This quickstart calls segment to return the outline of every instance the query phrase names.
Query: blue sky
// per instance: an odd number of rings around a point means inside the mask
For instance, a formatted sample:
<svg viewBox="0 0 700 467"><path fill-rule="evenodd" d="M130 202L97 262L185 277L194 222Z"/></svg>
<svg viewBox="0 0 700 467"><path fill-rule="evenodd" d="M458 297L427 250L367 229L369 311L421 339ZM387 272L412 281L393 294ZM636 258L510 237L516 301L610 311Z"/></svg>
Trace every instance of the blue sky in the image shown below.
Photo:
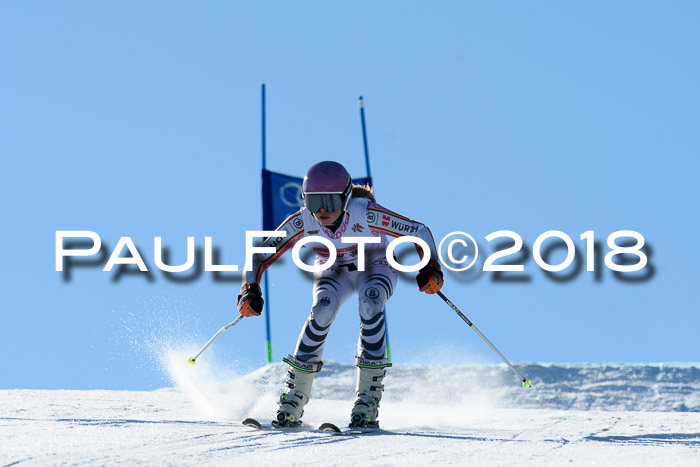
<svg viewBox="0 0 700 467"><path fill-rule="evenodd" d="M601 243L616 230L638 230L652 248L652 277L637 283L622 281L600 263L600 277L583 269L563 284L546 277L529 254L524 264L528 282L497 282L488 272L447 273L444 291L510 360L548 362L638 362L697 361L700 353L697 297L698 163L700 9L695 2L324 2L241 4L230 2L76 2L27 2L0 3L0 133L3 259L0 346L6 360L0 388L150 389L170 384L157 356L167 349L197 350L220 326L234 319L239 281L215 282L210 272L186 283L175 283L154 267L153 238L161 235L175 262L184 262L186 236L195 236L198 248L211 236L225 263L243 264L245 231L261 228L260 84L268 85L268 167L300 177L317 160L338 159L357 177L365 173L357 97L365 97L371 160L378 201L391 209L427 224L438 240L456 229L471 233L487 255L496 250L483 237L497 230L515 230L530 248L541 233L554 229L568 233L582 253L581 233L592 229ZM499 361L439 298L419 294L409 273L388 305L388 320L394 363L495 363ZM70 282L54 269L56 230L92 230L112 249L121 236L130 236L152 270L151 277L102 272L102 265L74 269ZM287 258L270 270L273 348L276 361L292 351L310 305L310 280ZM222 369L244 372L264 364L264 320L246 318L204 354ZM360 323L352 300L340 313L326 345L325 359L352 362Z"/></svg>

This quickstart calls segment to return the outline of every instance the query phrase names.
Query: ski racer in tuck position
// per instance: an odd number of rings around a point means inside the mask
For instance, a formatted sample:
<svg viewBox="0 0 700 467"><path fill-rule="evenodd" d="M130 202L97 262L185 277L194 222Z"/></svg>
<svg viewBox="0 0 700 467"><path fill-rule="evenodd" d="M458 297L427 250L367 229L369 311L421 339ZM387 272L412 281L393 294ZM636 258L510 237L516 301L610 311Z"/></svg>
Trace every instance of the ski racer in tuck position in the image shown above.
<svg viewBox="0 0 700 467"><path fill-rule="evenodd" d="M263 299L259 283L263 273L269 266L304 236L320 236L326 238L336 247L337 260L330 268L314 273L313 302L310 315L304 324L294 354L282 360L289 365L285 389L278 402L278 409L273 425L284 427L298 426L309 398L314 377L321 368L325 339L340 307L356 293L358 297L361 324L357 355L355 361L358 371L356 383L356 398L350 417L350 427L378 428L378 409L384 387L382 383L389 363L385 351L385 330L383 308L397 286L397 272L386 259L387 237L415 236L425 241L430 249L430 262L418 272L416 279L420 291L434 295L443 285L443 276L437 258L435 243L430 230L424 225L390 211L376 203L371 188L354 185L347 170L338 162L324 161L312 166L305 176L302 187L304 206L285 220L276 230L286 232L286 237L267 238L260 246L276 245L276 253L254 255L252 270L245 273L237 307L244 316L259 316L263 308ZM342 237L380 237L380 243L365 243L365 271L358 269L358 244L340 242ZM316 253L315 264L323 264L329 257L330 251L319 243L305 244ZM419 256L423 255L421 248L416 246Z"/></svg>

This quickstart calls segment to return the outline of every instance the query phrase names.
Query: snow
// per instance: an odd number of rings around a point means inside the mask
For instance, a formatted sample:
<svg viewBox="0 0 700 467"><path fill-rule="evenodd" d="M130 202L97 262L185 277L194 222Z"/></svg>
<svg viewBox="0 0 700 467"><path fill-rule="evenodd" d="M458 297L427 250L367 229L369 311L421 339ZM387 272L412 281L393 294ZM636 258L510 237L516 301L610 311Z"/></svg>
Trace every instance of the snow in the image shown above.
<svg viewBox="0 0 700 467"><path fill-rule="evenodd" d="M185 355L170 354L168 364L175 386L154 391L0 390L0 465L111 464L344 465L363 463L374 465L470 464L474 465L561 464L638 465L700 465L700 366L692 364L620 365L567 365L517 364L519 370L533 381L533 388L524 389L505 366L396 366L388 370L385 395L380 412L381 432L357 436L333 436L312 430L325 421L344 424L352 404L355 370L351 365L329 362L318 376L304 418L309 430L261 432L239 424L248 415L266 421L272 417L286 369L282 363L268 366L246 375L221 377L219 369L203 360L195 366L187 365Z"/></svg>

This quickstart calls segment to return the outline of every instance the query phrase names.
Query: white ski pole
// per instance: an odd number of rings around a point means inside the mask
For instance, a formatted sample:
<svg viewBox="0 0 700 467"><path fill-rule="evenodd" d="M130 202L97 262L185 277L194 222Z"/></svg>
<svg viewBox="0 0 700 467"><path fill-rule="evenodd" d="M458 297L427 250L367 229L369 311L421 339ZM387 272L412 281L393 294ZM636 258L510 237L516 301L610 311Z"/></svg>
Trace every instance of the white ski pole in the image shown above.
<svg viewBox="0 0 700 467"><path fill-rule="evenodd" d="M524 387L531 387L531 381L523 377L503 355L478 329L442 292L438 291L437 294L444 300L446 304L452 308L465 323L470 326L485 343L496 353L521 380Z"/></svg>
<svg viewBox="0 0 700 467"><path fill-rule="evenodd" d="M199 351L195 356L188 359L188 363L192 365L196 364L196 359L220 336L223 332L236 325L241 320L244 318L244 315L240 315L240 316L230 323L219 329L203 347Z"/></svg>

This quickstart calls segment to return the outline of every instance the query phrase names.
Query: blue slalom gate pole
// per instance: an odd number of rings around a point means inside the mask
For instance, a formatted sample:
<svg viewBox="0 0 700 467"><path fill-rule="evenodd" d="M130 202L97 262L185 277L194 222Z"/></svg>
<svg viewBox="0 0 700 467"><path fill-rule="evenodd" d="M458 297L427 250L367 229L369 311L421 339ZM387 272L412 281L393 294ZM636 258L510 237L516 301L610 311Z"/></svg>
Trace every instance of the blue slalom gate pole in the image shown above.
<svg viewBox="0 0 700 467"><path fill-rule="evenodd" d="M268 364L272 363L271 327L270 326L270 306L268 272L264 272L264 298L266 306L265 312L266 334L266 361ZM261 124L262 128L262 167L264 171L266 168L266 92L265 85L263 82L261 89L261 96L262 118Z"/></svg>
<svg viewBox="0 0 700 467"><path fill-rule="evenodd" d="M370 167L368 146L367 137L366 124L364 106L364 101L362 96L360 96L359 99L360 110L364 149L365 159L366 163L367 177L371 178L371 172Z"/></svg>
<svg viewBox="0 0 700 467"><path fill-rule="evenodd" d="M364 152L366 165L367 177L371 179L371 174L368 145L365 114L363 97L359 96L359 103L362 129ZM385 305L383 310L385 330L386 347L385 350L387 359L391 364L391 354L388 329L387 310Z"/></svg>

